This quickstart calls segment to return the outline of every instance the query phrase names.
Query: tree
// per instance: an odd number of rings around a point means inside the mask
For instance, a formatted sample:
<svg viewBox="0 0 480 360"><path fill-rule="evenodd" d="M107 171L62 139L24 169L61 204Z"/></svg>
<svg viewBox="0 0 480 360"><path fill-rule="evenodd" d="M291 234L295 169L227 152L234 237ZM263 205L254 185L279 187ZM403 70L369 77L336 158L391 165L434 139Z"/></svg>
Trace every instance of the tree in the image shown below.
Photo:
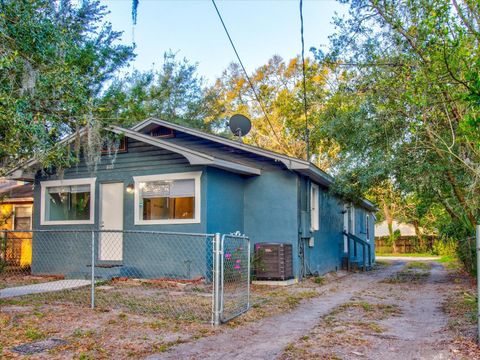
<svg viewBox="0 0 480 360"><path fill-rule="evenodd" d="M336 167L340 177L355 179L350 191L360 194L373 187L380 186L387 180L393 181L404 196L416 196L424 201L430 201L441 206L454 222L462 222L470 230L478 221L480 205L480 132L478 126L479 107L477 86L480 61L478 44L480 5L475 1L420 0L404 1L351 0L349 17L335 20L338 31L332 38L332 51L326 55L317 50L316 57L320 64L334 64L335 87L326 107L323 134L337 142L341 148Z"/></svg>
<svg viewBox="0 0 480 360"><path fill-rule="evenodd" d="M197 76L197 64L191 64L185 59L178 61L175 54L167 51L164 55L164 63L161 69L142 72L137 71L128 76L116 78L103 95L102 102L105 106L103 116L115 118L122 124L127 125L143 120L149 117L154 117L193 127L207 129L205 119L216 116L212 105L215 99L215 93L207 93L203 78Z"/></svg>
<svg viewBox="0 0 480 360"><path fill-rule="evenodd" d="M116 44L121 34L113 30L110 24L103 21L107 9L96 0L78 2L69 0L5 0L0 2L0 158L3 172L33 156L38 157L45 166L51 165L64 166L71 162L74 156L68 151L57 146L59 139L87 124L91 129L94 122L109 122L97 116L101 113L98 104L98 99L106 83L111 80L113 75L133 57L133 47Z"/></svg>
<svg viewBox="0 0 480 360"><path fill-rule="evenodd" d="M239 66L233 62L216 82L211 91L219 95L219 101L217 105L221 114L221 118L226 119L235 113L242 113L250 118L254 126L251 133L246 140L258 146L280 152L300 158L305 158L306 147L305 138L305 120L303 100L303 89L302 66L299 56L286 62L280 56L273 56L267 63L254 71L250 76L251 80L268 115L268 120L263 112L260 104L257 100L247 79ZM308 113L308 119L310 131L310 146L312 154L311 160L324 169L330 168L331 159L335 158L337 149L333 143L322 137L319 131L321 119L320 115L322 111L328 88L326 83L328 72L325 67L306 59L306 77ZM217 127L222 127L222 123L218 123Z"/></svg>

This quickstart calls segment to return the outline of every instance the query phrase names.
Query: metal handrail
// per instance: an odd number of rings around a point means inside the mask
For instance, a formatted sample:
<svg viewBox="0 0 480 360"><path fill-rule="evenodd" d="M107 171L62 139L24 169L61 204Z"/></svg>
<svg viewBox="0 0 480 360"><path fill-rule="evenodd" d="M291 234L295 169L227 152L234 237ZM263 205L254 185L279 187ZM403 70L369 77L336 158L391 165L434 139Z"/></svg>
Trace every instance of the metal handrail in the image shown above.
<svg viewBox="0 0 480 360"><path fill-rule="evenodd" d="M354 249L355 257L356 255L356 244L359 243L363 248L362 254L363 256L363 271L366 271L367 255L367 251L365 250L368 250L368 266L371 266L372 262L371 252L371 248L370 243L360 238L353 234L343 231L343 234L350 240L350 239L354 241L355 248ZM351 253L350 246L350 242L349 240L348 242L348 247L347 268L349 272L350 270L350 257Z"/></svg>

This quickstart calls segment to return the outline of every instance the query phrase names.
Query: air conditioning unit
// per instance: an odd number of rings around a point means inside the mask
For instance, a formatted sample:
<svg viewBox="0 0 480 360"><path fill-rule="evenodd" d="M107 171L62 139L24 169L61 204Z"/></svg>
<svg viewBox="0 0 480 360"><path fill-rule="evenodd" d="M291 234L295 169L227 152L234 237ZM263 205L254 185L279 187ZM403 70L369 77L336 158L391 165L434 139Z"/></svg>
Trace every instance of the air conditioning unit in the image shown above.
<svg viewBox="0 0 480 360"><path fill-rule="evenodd" d="M255 257L256 261L255 268L255 275L257 280L287 280L293 278L292 249L292 245L284 243L257 243L255 246Z"/></svg>

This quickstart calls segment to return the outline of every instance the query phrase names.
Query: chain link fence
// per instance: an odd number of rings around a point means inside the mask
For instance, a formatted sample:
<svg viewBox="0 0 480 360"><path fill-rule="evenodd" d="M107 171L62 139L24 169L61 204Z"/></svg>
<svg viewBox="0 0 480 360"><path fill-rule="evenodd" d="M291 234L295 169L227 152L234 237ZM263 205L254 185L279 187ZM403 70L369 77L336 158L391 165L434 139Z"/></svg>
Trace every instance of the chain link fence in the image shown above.
<svg viewBox="0 0 480 360"><path fill-rule="evenodd" d="M214 322L215 314L220 314L220 321L226 321L248 309L249 285L249 239L240 235L221 235L146 231L36 230L32 231L0 231L0 299L11 299L40 305L45 303L68 304L136 314L156 315L160 317L205 322ZM224 249L229 258L220 257L216 263L215 249ZM215 287L216 270L220 283Z"/></svg>

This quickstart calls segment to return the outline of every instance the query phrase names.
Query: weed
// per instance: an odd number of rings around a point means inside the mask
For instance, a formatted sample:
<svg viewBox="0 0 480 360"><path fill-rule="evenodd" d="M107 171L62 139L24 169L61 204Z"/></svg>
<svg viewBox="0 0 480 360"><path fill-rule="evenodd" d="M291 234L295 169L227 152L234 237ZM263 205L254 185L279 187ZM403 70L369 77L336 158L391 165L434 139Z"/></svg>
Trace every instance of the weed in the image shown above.
<svg viewBox="0 0 480 360"><path fill-rule="evenodd" d="M165 321L158 320L150 323L149 322L149 327L154 330L166 328L168 325L169 324Z"/></svg>
<svg viewBox="0 0 480 360"><path fill-rule="evenodd" d="M415 262L411 262L407 263L406 268L407 269L415 269L430 270L432 267L432 263L428 262L421 262L413 261Z"/></svg>
<svg viewBox="0 0 480 360"><path fill-rule="evenodd" d="M175 346L186 342L186 340L183 340L179 338L179 339L158 345L157 347L156 345L156 351L161 352L165 352L169 350L171 348Z"/></svg>
<svg viewBox="0 0 480 360"><path fill-rule="evenodd" d="M46 336L45 335L45 334L35 328L27 328L25 335L29 340L34 341L38 340Z"/></svg>
<svg viewBox="0 0 480 360"><path fill-rule="evenodd" d="M315 284L322 285L325 283L325 278L321 276L316 276L312 278L312 280Z"/></svg>
<svg viewBox="0 0 480 360"><path fill-rule="evenodd" d="M306 335L304 337L303 335L300 339L301 341L305 341L309 340L310 337Z"/></svg>
<svg viewBox="0 0 480 360"><path fill-rule="evenodd" d="M384 283L393 284L404 283L419 283L424 282L430 273L427 271L417 271L410 269L400 271L393 275L379 282Z"/></svg>
<svg viewBox="0 0 480 360"><path fill-rule="evenodd" d="M78 359L81 360L92 360L95 358L90 355L85 353L82 353L80 354Z"/></svg>
<svg viewBox="0 0 480 360"><path fill-rule="evenodd" d="M122 320L126 320L127 318L127 314L123 313L119 313L121 314L118 314L118 318Z"/></svg>

